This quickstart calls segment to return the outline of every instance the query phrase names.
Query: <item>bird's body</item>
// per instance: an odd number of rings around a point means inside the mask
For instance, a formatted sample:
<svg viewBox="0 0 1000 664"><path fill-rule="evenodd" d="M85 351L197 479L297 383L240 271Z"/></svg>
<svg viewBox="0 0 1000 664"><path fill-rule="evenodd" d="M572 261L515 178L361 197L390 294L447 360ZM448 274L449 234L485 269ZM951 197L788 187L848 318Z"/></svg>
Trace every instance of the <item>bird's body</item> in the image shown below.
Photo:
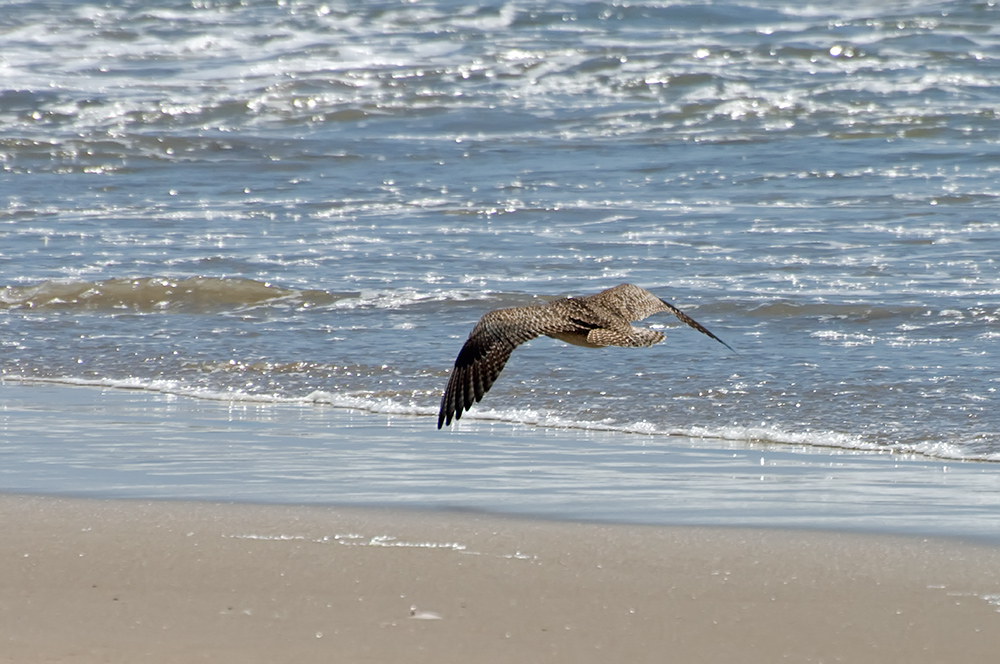
<svg viewBox="0 0 1000 664"><path fill-rule="evenodd" d="M483 316L460 351L443 397L439 413L438 429L456 420L488 391L517 346L536 337L544 335L575 345L593 348L610 346L647 347L664 340L664 334L653 329L634 327L630 323L642 320L655 313L669 311L683 322L729 347L705 328L675 307L643 289L630 284L623 284L590 296L565 298L538 305L494 310Z"/></svg>

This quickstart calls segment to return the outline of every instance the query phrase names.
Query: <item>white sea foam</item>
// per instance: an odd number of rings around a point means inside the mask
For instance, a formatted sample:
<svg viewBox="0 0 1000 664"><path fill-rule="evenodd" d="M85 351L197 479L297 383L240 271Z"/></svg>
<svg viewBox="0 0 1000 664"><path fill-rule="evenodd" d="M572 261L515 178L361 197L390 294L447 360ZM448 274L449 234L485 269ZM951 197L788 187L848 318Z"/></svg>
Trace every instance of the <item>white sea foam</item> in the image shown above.
<svg viewBox="0 0 1000 664"><path fill-rule="evenodd" d="M313 537L309 536L284 534L270 535L248 533L228 535L229 538L268 541L301 541L322 544L333 543L350 546L397 548L441 549L464 553L468 553L466 545L456 542L416 541L403 540L389 534L369 536L353 533L336 534L331 536Z"/></svg>
<svg viewBox="0 0 1000 664"><path fill-rule="evenodd" d="M357 296L344 298L335 302L334 307L338 309L372 308L383 309L400 309L417 304L437 302L453 302L475 300L482 298L481 293L466 289L428 290L421 290L410 288L388 290L366 289L361 291Z"/></svg>
<svg viewBox="0 0 1000 664"><path fill-rule="evenodd" d="M710 446L735 444L793 446L799 448L832 449L868 453L915 455L943 459L983 461L1000 461L1000 453L970 454L963 446L943 441L891 444L867 440L862 436L830 431L788 431L776 426L714 426L669 427L642 420L626 423L609 420L593 421L568 418L553 412L529 409L502 409L480 408L464 415L460 422L500 422L548 428L671 437L695 440ZM344 394L318 390L302 396L286 396L251 393L239 390L215 390L189 386L178 380L104 379L67 378L63 379L25 377L7 374L0 377L5 381L29 383L48 383L145 391L212 401L265 404L318 404L382 415L431 417L437 415L437 409L394 398L377 398L364 394Z"/></svg>

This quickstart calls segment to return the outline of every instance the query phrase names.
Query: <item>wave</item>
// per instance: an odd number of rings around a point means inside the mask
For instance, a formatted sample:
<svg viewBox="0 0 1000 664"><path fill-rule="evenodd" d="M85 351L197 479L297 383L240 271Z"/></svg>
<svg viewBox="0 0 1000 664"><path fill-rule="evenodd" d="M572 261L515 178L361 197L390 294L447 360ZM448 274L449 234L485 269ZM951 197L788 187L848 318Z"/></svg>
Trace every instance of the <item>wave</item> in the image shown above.
<svg viewBox="0 0 1000 664"><path fill-rule="evenodd" d="M475 290L421 290L412 288L390 289L366 289L340 292L317 289L294 289L246 278L194 277L174 278L157 277L115 278L91 281L69 280L47 280L33 285L9 286L0 289L0 310L68 311L98 313L114 313L119 312L213 314L245 310L265 306L290 306L302 309L319 308L352 309L359 308L396 309L420 303L477 301L489 296Z"/></svg>
<svg viewBox="0 0 1000 664"><path fill-rule="evenodd" d="M213 313L273 303L294 298L303 303L330 303L351 294L338 294L315 290L297 290L278 287L266 282L240 278L194 277L175 279L163 277L143 277L139 278L116 278L94 281L50 280L27 286L8 286L0 291L0 309L67 310L102 312L126 311L145 312Z"/></svg>
<svg viewBox="0 0 1000 664"><path fill-rule="evenodd" d="M1000 462L1000 453L985 452L980 455L958 445L942 441L930 441L915 443L898 442L892 443L876 442L859 435L830 431L790 431L777 426L749 426L735 425L712 427L699 426L683 427L666 427L643 420L627 423L604 421L580 421L545 412L526 409L522 410L481 410L463 415L463 419L497 421L551 428L657 436L705 441L716 445L793 447L817 450L842 450L846 453L880 454L955 461Z"/></svg>
<svg viewBox="0 0 1000 664"><path fill-rule="evenodd" d="M245 278L195 277L174 278L156 276L132 278L114 278L94 281L50 280L31 285L0 288L0 310L48 310L111 313L126 311L148 313L191 313L210 314L244 310L253 307L286 305L301 308L370 309L399 309L417 304L482 302L490 308L531 304L568 294L554 291L548 295L537 296L518 291L484 291L474 288L460 289L365 289L339 292L316 289L296 289ZM861 321L925 315L929 307L915 305L889 306L864 302L842 303L797 302L785 299L762 302L744 302L721 300L701 307L712 314L731 313L756 318L775 319L801 317L840 318Z"/></svg>
<svg viewBox="0 0 1000 664"><path fill-rule="evenodd" d="M711 445L736 446L791 447L816 450L841 450L845 453L874 454L924 458L949 461L1000 462L1000 453L988 452L978 453L946 441L901 442L889 443L875 442L859 435L830 431L789 431L777 426L749 426L733 425L713 427L698 426L669 428L642 420L627 423L577 420L540 410L528 409L481 409L464 415L461 422L496 422L556 429L674 438L703 441ZM181 381L167 379L109 378L40 378L0 374L0 380L25 384L40 383L146 391L211 401L269 404L315 404L376 414L436 418L438 408L419 404L413 394L393 393L372 394L368 392L338 393L315 390L297 397L245 392L238 389L214 390L209 388L188 386Z"/></svg>
<svg viewBox="0 0 1000 664"><path fill-rule="evenodd" d="M546 115L565 106L567 96L583 96L606 112L586 113L586 122L564 121L560 133L611 136L664 130L700 141L759 140L775 133L894 139L899 134L989 132L994 117L987 93L995 84L977 65L990 44L969 36L968 26L986 20L972 3L956 6L930 24L920 11L836 15L842 41L832 44L826 11L750 6L635 2L612 9L596 2L532 7L503 1L457 8L451 3L409 3L393 6L331 3L306 12L304 3L272 3L241 11L176 8L152 11L134 2L110 9L81 8L69 18L45 10L45 3L16 3L5 18L10 51L7 92L0 96L0 113L21 132L40 137L59 133L64 141L93 132L126 138L117 154L164 159L163 150L148 153L129 145L155 127L196 132L270 121L277 127L393 119L423 113L479 111L486 106ZM801 75L802 85L773 74L775 68ZM923 100L920 104L885 103L889 96ZM958 95L964 104L934 103ZM669 26L671 39L664 43L660 26ZM898 69L924 74L894 77ZM519 120L510 129L522 133L526 124ZM130 62L127 68L107 66L111 62ZM495 39L497 29L509 34L506 40ZM168 94L184 85L184 94Z"/></svg>

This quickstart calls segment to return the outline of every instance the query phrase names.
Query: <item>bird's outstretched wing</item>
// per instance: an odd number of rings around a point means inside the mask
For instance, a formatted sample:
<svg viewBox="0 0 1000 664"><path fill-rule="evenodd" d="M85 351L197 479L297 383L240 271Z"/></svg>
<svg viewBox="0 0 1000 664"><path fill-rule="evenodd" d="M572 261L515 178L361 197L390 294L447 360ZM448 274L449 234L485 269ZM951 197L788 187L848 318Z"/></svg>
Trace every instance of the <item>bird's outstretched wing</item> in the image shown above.
<svg viewBox="0 0 1000 664"><path fill-rule="evenodd" d="M734 352L732 348L702 325L670 303L637 286L626 283L585 298L582 298L611 311L632 322L643 320L652 314L666 311L671 313L682 322L715 340Z"/></svg>
<svg viewBox="0 0 1000 664"><path fill-rule="evenodd" d="M517 346L540 335L558 331L565 326L551 316L546 305L494 310L484 315L471 333L458 355L440 406L438 424L439 429L457 419L476 402L480 401L502 371L512 352Z"/></svg>

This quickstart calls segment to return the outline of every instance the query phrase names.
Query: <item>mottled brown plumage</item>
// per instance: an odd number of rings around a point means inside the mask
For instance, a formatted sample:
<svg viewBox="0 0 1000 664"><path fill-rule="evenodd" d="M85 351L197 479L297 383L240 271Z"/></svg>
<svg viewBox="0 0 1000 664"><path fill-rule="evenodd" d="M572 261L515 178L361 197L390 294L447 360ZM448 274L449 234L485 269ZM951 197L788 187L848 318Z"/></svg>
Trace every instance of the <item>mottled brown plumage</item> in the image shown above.
<svg viewBox="0 0 1000 664"><path fill-rule="evenodd" d="M494 310L483 316L466 341L457 358L440 406L438 428L457 420L487 393L517 346L538 336L545 335L572 344L592 348L609 346L646 347L664 340L664 335L656 330L634 327L630 323L642 320L655 313L667 311L675 315L679 320L730 348L727 344L677 308L639 287L629 284L622 284L591 296L565 298L538 305Z"/></svg>

